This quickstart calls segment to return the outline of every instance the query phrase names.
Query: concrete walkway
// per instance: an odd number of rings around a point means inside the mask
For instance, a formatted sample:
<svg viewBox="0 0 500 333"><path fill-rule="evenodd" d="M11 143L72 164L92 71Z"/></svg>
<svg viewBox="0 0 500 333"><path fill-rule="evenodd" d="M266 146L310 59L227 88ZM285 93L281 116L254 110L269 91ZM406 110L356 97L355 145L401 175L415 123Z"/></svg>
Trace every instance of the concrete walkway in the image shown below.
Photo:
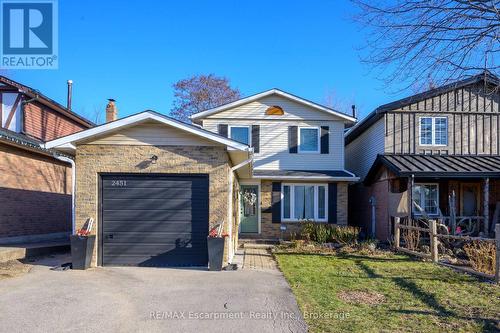
<svg viewBox="0 0 500 333"><path fill-rule="evenodd" d="M58 256L35 262L31 271L23 276L0 281L0 332L135 332L306 332L307 330L291 290L280 272L276 269L240 269L236 271L211 272L195 269L125 268L96 268L86 271L52 271L49 267L69 261L69 257Z"/></svg>

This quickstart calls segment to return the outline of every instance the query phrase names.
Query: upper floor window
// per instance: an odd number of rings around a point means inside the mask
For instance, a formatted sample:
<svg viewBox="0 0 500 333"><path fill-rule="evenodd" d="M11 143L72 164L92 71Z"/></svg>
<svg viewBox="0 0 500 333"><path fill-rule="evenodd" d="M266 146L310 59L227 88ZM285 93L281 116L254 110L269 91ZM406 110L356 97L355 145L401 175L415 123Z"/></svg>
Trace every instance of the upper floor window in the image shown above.
<svg viewBox="0 0 500 333"><path fill-rule="evenodd" d="M249 126L230 126L229 129L229 137L234 140L245 144L250 145L250 133Z"/></svg>
<svg viewBox="0 0 500 333"><path fill-rule="evenodd" d="M420 145L448 145L448 119L445 117L420 117Z"/></svg>
<svg viewBox="0 0 500 333"><path fill-rule="evenodd" d="M315 127L300 127L299 130L299 143L298 141L299 152L311 152L315 153L319 152L320 133L319 128Z"/></svg>

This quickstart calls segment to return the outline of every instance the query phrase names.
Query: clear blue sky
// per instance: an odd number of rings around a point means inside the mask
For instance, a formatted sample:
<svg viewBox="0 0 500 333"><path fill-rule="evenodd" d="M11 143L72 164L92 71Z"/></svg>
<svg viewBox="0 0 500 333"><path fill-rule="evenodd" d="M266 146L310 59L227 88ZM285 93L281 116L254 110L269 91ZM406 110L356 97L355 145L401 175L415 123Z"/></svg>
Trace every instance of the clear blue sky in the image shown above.
<svg viewBox="0 0 500 333"><path fill-rule="evenodd" d="M363 117L379 105L404 96L391 94L359 60L357 48L363 45L363 33L350 17L355 9L349 1L156 1L152 0L134 1L81 1L59 0L59 70L25 70L9 71L5 74L37 89L65 105L66 81L71 78L74 82L73 110L95 121L95 110L104 110L107 98L116 98L120 117L150 109L168 114L172 104L172 83L192 75L212 73L229 78L233 86L238 87L245 96L275 87L320 103L325 103L328 95L337 96L346 106L354 101Z"/></svg>

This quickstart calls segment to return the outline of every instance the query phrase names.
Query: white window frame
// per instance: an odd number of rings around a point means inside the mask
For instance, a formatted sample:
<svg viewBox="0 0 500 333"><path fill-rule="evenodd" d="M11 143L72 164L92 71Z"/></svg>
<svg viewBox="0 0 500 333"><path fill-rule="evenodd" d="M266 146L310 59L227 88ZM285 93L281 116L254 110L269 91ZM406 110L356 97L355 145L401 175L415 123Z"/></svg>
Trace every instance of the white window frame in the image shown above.
<svg viewBox="0 0 500 333"><path fill-rule="evenodd" d="M295 186L314 186L314 200L315 204L314 209L314 217L313 221L318 222L327 222L328 220L328 184L320 183L282 183L281 190L281 220L287 222L296 222L303 221L298 219L294 218L294 203L295 197L294 193L295 189ZM284 186L290 186L290 218L284 218ZM320 219L318 216L319 214L319 192L318 187L323 186L325 189L325 217Z"/></svg>
<svg viewBox="0 0 500 333"><path fill-rule="evenodd" d="M251 126L247 125L228 125L229 129L228 138L231 139L231 132L232 128L247 128L248 130L248 146L252 146L252 142L251 141L252 137L251 130ZM242 144L244 144L243 142Z"/></svg>
<svg viewBox="0 0 500 333"><path fill-rule="evenodd" d="M432 213L426 212L427 215L432 216L438 216L439 214L439 209L440 205L439 198L440 198L439 193L439 184L437 183L415 183L414 186L424 186L429 185L436 186L437 190L437 194L436 203L437 211L436 213ZM422 214L416 208L412 203L413 213L414 215L421 216ZM422 199L424 198L422 195L422 191L421 193L420 202L422 205ZM412 190L412 201L413 199L413 188ZM425 210L425 203L422 208Z"/></svg>
<svg viewBox="0 0 500 333"><path fill-rule="evenodd" d="M427 117L420 117L419 120L419 145L422 146L448 146L449 139L448 136L448 128L449 130L448 123L448 117L441 116L435 117L429 116L425 116ZM446 123L446 143L444 144L436 144L436 119L445 119ZM432 120L431 131L431 144L427 144L422 142L422 120L424 119L430 119Z"/></svg>
<svg viewBox="0 0 500 333"><path fill-rule="evenodd" d="M309 154L310 153L316 154L320 152L321 141L321 134L320 127L316 126L300 126L298 129L298 152L301 153ZM303 129L316 129L317 133L318 141L317 150L315 151L302 151L300 147L301 147L301 130Z"/></svg>

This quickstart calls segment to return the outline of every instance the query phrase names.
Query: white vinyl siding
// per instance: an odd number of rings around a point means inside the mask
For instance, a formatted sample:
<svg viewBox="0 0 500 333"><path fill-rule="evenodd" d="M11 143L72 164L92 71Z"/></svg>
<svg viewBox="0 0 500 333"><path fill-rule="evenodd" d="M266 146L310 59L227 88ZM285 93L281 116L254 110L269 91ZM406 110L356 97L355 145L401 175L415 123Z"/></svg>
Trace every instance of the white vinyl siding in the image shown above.
<svg viewBox="0 0 500 333"><path fill-rule="evenodd" d="M280 96L273 95L273 96L264 97L258 101L251 102L243 105L208 116L202 120L211 119L242 119L265 120L321 120L328 121L336 118L335 116L312 108ZM265 115L265 111L270 107L276 105L282 107L285 113L284 115Z"/></svg>
<svg viewBox="0 0 500 333"><path fill-rule="evenodd" d="M123 145L150 145L181 146L185 145L190 146L213 146L218 144L211 141L186 132L179 129L155 122L154 122L139 124L132 127L122 129L114 133L92 140L92 144Z"/></svg>
<svg viewBox="0 0 500 333"><path fill-rule="evenodd" d="M379 120L346 146L346 169L354 173L359 177L361 181L363 180L373 164L378 154L384 154L385 137L384 134L385 126L385 122L383 118Z"/></svg>
<svg viewBox="0 0 500 333"><path fill-rule="evenodd" d="M218 124L228 124L229 126L240 125L260 125L260 152L255 154L254 159L254 168L268 170L344 170L344 140L343 135L344 125L343 121L294 121L268 120L252 121L243 119L237 120L203 119L203 127L208 130L217 133L218 129ZM289 153L288 140L288 126L311 127L329 126L330 135L329 140L329 154L308 154L306 159L303 153L293 154Z"/></svg>

